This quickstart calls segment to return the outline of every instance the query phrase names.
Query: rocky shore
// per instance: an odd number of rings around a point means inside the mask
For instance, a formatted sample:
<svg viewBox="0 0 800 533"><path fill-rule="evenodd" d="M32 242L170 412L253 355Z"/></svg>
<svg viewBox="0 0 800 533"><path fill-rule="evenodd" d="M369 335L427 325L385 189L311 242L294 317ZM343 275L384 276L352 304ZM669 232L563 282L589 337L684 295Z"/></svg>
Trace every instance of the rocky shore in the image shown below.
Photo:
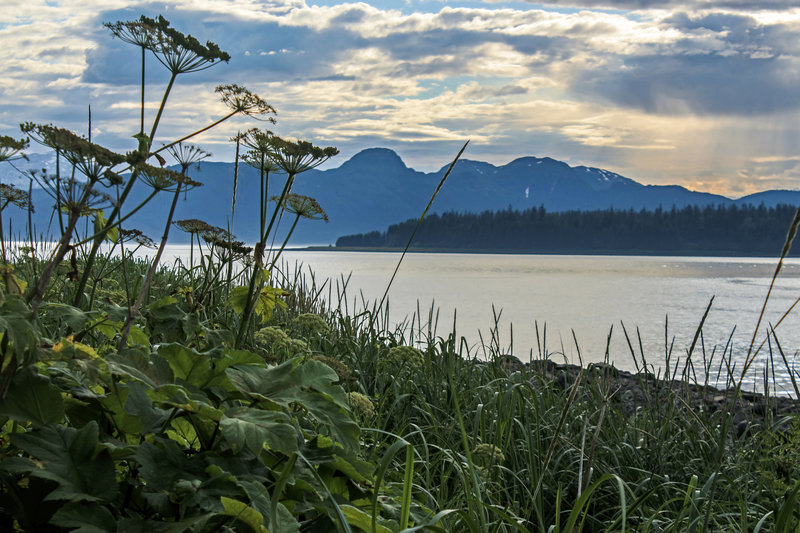
<svg viewBox="0 0 800 533"><path fill-rule="evenodd" d="M633 373L617 369L611 365L602 363L593 363L583 370L582 383L584 387L596 386L607 393L609 400L628 416L633 416L638 410L651 408L657 404L662 408L671 402L677 410L693 410L697 413L713 414L727 411L733 414L732 430L738 438L742 436L749 430L771 425L783 417L800 414L800 400L785 395L765 396L764 394L742 391L737 394L735 389L720 390L714 387L691 383L684 380L663 380L650 373ZM515 357L507 357L501 364L508 375L521 370L532 377L540 376L557 388L566 389L572 387L582 371L579 365L559 364L551 360L536 360L529 363L523 363Z"/></svg>

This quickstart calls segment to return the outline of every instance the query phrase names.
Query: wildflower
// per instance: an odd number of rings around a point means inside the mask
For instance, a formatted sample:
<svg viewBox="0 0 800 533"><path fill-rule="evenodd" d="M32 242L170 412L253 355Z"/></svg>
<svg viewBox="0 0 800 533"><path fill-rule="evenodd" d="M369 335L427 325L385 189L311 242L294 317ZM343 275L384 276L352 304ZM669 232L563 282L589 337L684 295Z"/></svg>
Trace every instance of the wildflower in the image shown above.
<svg viewBox="0 0 800 533"><path fill-rule="evenodd" d="M257 169L263 174L267 174L279 171L280 168L268 155L271 149L270 139L274 134L268 130L261 130L254 128L242 133L239 137L242 143L251 149L242 155L242 160L247 164Z"/></svg>
<svg viewBox="0 0 800 533"><path fill-rule="evenodd" d="M211 153L205 151L196 146L190 144L178 143L178 144L170 146L167 150L180 165L182 174L186 174L190 166L206 158L211 156Z"/></svg>
<svg viewBox="0 0 800 533"><path fill-rule="evenodd" d="M301 217L311 220L320 220L329 221L328 217L316 200L310 197L293 193L288 193L285 200L286 206L286 210L294 214L299 218Z"/></svg>
<svg viewBox="0 0 800 533"><path fill-rule="evenodd" d="M223 232L223 229L211 225L199 219L185 219L173 222L177 227L186 232L191 234L216 233Z"/></svg>
<svg viewBox="0 0 800 533"><path fill-rule="evenodd" d="M501 449L494 445L489 443L480 443L472 451L472 456L475 463L476 464L483 467L487 467L493 464L502 463L505 459L504 455L501 450Z"/></svg>
<svg viewBox="0 0 800 533"><path fill-rule="evenodd" d="M348 402L357 420L362 423L371 421L375 417L376 413L375 408L371 400L363 394L356 392L348 392L347 395Z"/></svg>
<svg viewBox="0 0 800 533"><path fill-rule="evenodd" d="M136 167L140 179L158 191L174 191L179 184L187 189L203 185L202 183L195 181L180 173L164 168L155 167L146 163L142 163Z"/></svg>
<svg viewBox="0 0 800 533"><path fill-rule="evenodd" d="M67 212L75 215L81 217L93 215L105 207L113 204L114 202L110 195L95 189L88 183L82 182L78 182L74 180L65 180L64 190L66 191L61 202L62 209Z"/></svg>
<svg viewBox="0 0 800 533"><path fill-rule="evenodd" d="M310 313L305 313L299 315L293 319L290 326L292 331L299 335L307 338L327 335L330 331L330 328L323 318L316 314Z"/></svg>
<svg viewBox="0 0 800 533"><path fill-rule="evenodd" d="M26 155L21 153L21 150L27 149L29 145L29 141L27 138L19 140L17 140L9 136L2 135L4 136L0 136L0 161L11 161L19 159L27 159Z"/></svg>
<svg viewBox="0 0 800 533"><path fill-rule="evenodd" d="M124 42L138 46L147 49L152 49L157 39L158 31L154 25L148 22L152 20L142 16L139 20L133 21L119 21L112 23L107 22L103 25L111 31L113 36L119 38Z"/></svg>
<svg viewBox="0 0 800 533"><path fill-rule="evenodd" d="M316 167L339 153L338 149L332 147L320 148L307 141L290 141L271 134L268 140L268 156L285 174L294 175Z"/></svg>
<svg viewBox="0 0 800 533"><path fill-rule="evenodd" d="M257 118L255 115L276 115L276 110L264 100L244 87L234 84L220 85L216 87L215 92L220 94L222 102L230 108L233 112ZM274 124L276 122L274 116L269 116L264 119Z"/></svg>
<svg viewBox="0 0 800 533"><path fill-rule="evenodd" d="M221 61L228 62L230 58L229 54L221 50L218 45L209 41L204 45L191 35L186 35L171 27L169 22L160 14L157 19L151 19L145 16L140 16L140 22L156 29L150 47L157 59L173 74L193 72L207 69Z"/></svg>
<svg viewBox="0 0 800 533"><path fill-rule="evenodd" d="M11 185L0 183L0 198L2 201L2 205L0 205L0 212L10 203L21 209L29 209L33 212L33 205L32 205L29 193Z"/></svg>
<svg viewBox="0 0 800 533"><path fill-rule="evenodd" d="M338 359L331 357L318 355L311 358L326 365L330 368L335 371L339 379L339 382L343 384L347 383L356 379L353 375L353 371L343 362Z"/></svg>
<svg viewBox="0 0 800 533"><path fill-rule="evenodd" d="M133 229L127 230L123 229L119 229L120 241L135 241L139 246L143 246L149 248L156 248L154 241L137 229Z"/></svg>
<svg viewBox="0 0 800 533"><path fill-rule="evenodd" d="M254 336L254 339L257 344L264 348L265 352L279 359L287 358L310 354L307 344L301 340L293 339L281 328L274 326L267 326L257 331Z"/></svg>
<svg viewBox="0 0 800 533"><path fill-rule="evenodd" d="M36 141L55 150L62 155L83 174L92 181L98 181L105 176L105 171L112 167L125 162L125 157L90 141L64 128L27 122L20 125L23 132L29 135Z"/></svg>
<svg viewBox="0 0 800 533"><path fill-rule="evenodd" d="M424 357L421 351L416 348L409 346L396 346L389 349L389 351L379 359L378 364L379 371L388 371L397 369L404 370L411 370L421 367L424 361Z"/></svg>
<svg viewBox="0 0 800 533"><path fill-rule="evenodd" d="M218 254L221 252L229 252L233 258L237 258L249 255L253 248L245 246L244 242L236 240L229 232L223 230L221 231L208 231L201 234L201 238L214 247ZM221 228L215 228L215 230L219 230Z"/></svg>

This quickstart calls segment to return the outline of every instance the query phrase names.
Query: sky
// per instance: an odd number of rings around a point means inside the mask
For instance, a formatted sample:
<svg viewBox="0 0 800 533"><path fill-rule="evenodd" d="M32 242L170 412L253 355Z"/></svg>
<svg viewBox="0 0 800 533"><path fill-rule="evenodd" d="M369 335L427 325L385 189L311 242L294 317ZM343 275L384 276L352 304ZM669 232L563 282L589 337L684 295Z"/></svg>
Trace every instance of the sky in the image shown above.
<svg viewBox="0 0 800 533"><path fill-rule="evenodd" d="M20 138L20 122L50 123L86 134L88 110L91 105L93 140L119 151L134 150L139 126L139 49L112 37L102 23L163 14L177 30L219 44L232 58L205 71L178 75L155 141L155 146L200 128L227 113L213 89L219 84L238 83L265 98L278 111L276 126L238 116L193 140L220 160L233 160L232 135L251 127L268 127L279 135L338 147L342 152L327 165L337 166L362 149L373 147L393 148L410 167L429 172L448 164L466 140L471 142L463 157L502 165L523 156L551 157L571 164L605 168L646 184L671 184L736 197L766 189L800 189L800 11L795 0L554 0L539 2L488 0L381 0L369 3L328 0L179 0L168 4L122 0L5 0L0 15L0 41L4 49L0 67L0 134ZM147 59L147 121L153 119L168 78L165 70L151 55Z"/></svg>

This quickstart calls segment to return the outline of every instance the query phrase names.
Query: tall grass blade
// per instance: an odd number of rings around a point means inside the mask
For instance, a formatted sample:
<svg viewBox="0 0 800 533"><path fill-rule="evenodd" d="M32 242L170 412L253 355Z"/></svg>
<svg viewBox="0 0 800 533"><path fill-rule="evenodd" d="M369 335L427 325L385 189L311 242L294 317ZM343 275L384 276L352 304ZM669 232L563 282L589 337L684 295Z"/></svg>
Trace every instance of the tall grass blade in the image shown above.
<svg viewBox="0 0 800 533"><path fill-rule="evenodd" d="M394 280L405 256L412 243L416 233L428 212L434 200L440 191L453 169L459 159L468 145L469 141L467 141L460 150L441 179L437 187L433 193L427 205L416 224L412 232L388 283L383 295L380 300L378 308L382 307L387 297Z"/></svg>

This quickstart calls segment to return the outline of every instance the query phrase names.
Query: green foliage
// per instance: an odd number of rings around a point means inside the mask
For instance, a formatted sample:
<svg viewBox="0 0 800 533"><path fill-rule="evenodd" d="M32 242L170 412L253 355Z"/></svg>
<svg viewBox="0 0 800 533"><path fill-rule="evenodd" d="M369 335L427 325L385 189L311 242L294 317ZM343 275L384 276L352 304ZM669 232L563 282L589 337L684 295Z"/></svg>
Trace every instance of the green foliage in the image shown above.
<svg viewBox="0 0 800 533"><path fill-rule="evenodd" d="M308 346L304 341L292 338L282 329L276 326L267 326L257 331L254 335L254 341L264 352L267 356L267 362L273 362L282 361L295 356L302 356L310 354Z"/></svg>
<svg viewBox="0 0 800 533"><path fill-rule="evenodd" d="M379 372L384 373L393 373L412 372L421 367L424 361L424 356L420 350L411 346L395 346L391 348L379 359L377 367Z"/></svg>
<svg viewBox="0 0 800 533"><path fill-rule="evenodd" d="M497 250L536 253L549 252L614 253L635 251L668 255L672 254L769 256L779 252L786 236L786 227L792 219L796 206L784 205L768 208L763 205L713 205L704 207L688 206L681 208L646 210L631 210L610 209L591 211L548 212L542 206L521 211L509 209L491 212L430 214L421 224L414 237L412 249L461 250ZM335 244L340 247L403 248L417 223L416 218L389 226L387 230L340 237Z"/></svg>
<svg viewBox="0 0 800 533"><path fill-rule="evenodd" d="M294 318L291 322L290 329L294 335L309 339L328 335L330 332L330 327L326 321L319 315L312 313L302 313Z"/></svg>

